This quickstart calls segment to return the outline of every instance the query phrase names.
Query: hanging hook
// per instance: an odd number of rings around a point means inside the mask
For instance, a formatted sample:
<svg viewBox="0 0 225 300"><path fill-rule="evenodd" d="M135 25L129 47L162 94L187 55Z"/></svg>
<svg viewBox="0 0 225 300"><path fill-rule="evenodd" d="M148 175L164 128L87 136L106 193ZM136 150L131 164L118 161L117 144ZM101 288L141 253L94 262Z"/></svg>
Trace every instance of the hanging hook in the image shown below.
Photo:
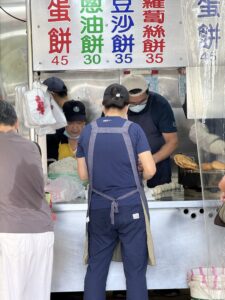
<svg viewBox="0 0 225 300"><path fill-rule="evenodd" d="M40 82L41 72L39 71L37 71L37 78L38 82Z"/></svg>

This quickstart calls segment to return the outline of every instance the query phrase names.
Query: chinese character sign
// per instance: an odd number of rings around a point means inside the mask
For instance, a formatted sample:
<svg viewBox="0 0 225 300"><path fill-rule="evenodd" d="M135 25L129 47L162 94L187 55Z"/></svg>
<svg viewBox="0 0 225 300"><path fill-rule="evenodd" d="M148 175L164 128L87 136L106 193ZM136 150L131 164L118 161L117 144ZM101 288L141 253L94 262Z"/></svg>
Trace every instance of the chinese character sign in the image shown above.
<svg viewBox="0 0 225 300"><path fill-rule="evenodd" d="M82 58L82 62L86 65L96 65L101 64L102 60L102 54L104 47L104 39L103 35L104 31L104 18L102 4L102 0L96 1L84 0L80 0L81 10L80 9L81 37L81 42L82 52L81 50Z"/></svg>
<svg viewBox="0 0 225 300"><path fill-rule="evenodd" d="M184 29L186 33L186 37L188 54L188 65L193 66L202 66L212 64L224 64L223 44L222 42L224 38L224 28L225 24L224 15L224 0L198 0L194 1L186 0L188 1L183 0L183 8L185 24L184 25Z"/></svg>
<svg viewBox="0 0 225 300"><path fill-rule="evenodd" d="M221 39L219 22L220 24L220 1L216 0L200 0L197 2L198 8L198 13L197 17L198 21L198 36L200 51L200 58L203 63L212 60L216 60L216 53L218 49L220 39Z"/></svg>
<svg viewBox="0 0 225 300"><path fill-rule="evenodd" d="M72 42L71 33L71 19L69 15L70 13L70 9L69 0L56 0L58 1L51 0L48 6L48 16L49 14L48 23L52 25L48 33L48 38L49 36L48 43L49 47L48 48L48 52L51 56L51 63L56 65L67 65L70 63L68 59L68 55L70 52L70 46ZM62 29L62 24L64 25Z"/></svg>
<svg viewBox="0 0 225 300"><path fill-rule="evenodd" d="M224 106L225 64L224 46L223 43L225 36L225 0L183 0L183 5L182 6L184 18L184 29L186 33L186 43L188 63L187 80L187 88L188 100L187 105L189 118L197 118L201 119L212 118L224 118Z"/></svg>
<svg viewBox="0 0 225 300"><path fill-rule="evenodd" d="M143 51L146 55L146 63L150 64L154 63L159 64L163 63L164 59L164 52L166 45L166 40L165 38L167 33L165 29L165 0L153 0L151 1L147 0L143 0L143 20L144 24L143 29Z"/></svg>
<svg viewBox="0 0 225 300"><path fill-rule="evenodd" d="M184 36L181 15L180 0L79 0L31 0L33 53L33 69L37 71L48 70L104 69L177 67L186 65L186 58L183 40ZM206 47L216 39L219 40L219 34L216 28L203 28L199 30L211 30L211 39L204 40ZM201 15L218 13L215 7L208 10L204 8Z"/></svg>

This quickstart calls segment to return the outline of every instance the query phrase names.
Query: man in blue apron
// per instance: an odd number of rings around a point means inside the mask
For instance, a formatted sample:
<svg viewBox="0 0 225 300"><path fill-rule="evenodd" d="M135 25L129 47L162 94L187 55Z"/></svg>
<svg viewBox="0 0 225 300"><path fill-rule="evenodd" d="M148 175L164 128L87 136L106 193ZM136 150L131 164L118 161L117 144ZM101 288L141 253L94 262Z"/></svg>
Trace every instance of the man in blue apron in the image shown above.
<svg viewBox="0 0 225 300"><path fill-rule="evenodd" d="M143 176L146 180L155 174L155 164L145 134L138 124L126 120L129 98L128 92L122 85L112 84L105 90L103 101L105 117L98 119L85 127L79 139L77 152L78 172L82 179L89 179L89 193L87 218L88 248L88 267L85 279L84 300L105 300L106 281L110 263L117 245L120 242L127 288L127 300L147 300L148 296L145 276L148 262L154 265L153 245L150 232L148 208L147 201L142 187L137 169L139 159L143 165Z"/></svg>
<svg viewBox="0 0 225 300"><path fill-rule="evenodd" d="M148 85L144 77L140 75L130 75L125 77L122 83L127 89L130 95L128 115L128 119L140 125L144 131L149 142L155 163L156 163L157 171L154 177L147 181L148 188L154 187L162 184L171 182L171 169L170 156L177 147L178 142L176 125L174 115L170 105L165 98L158 94L148 90Z"/></svg>

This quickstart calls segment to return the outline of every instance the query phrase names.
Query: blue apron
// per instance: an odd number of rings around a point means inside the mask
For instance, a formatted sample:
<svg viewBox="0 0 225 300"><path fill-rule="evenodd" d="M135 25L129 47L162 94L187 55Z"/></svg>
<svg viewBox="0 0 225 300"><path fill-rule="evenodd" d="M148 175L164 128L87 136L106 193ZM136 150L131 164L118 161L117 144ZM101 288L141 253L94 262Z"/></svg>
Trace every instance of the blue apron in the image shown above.
<svg viewBox="0 0 225 300"><path fill-rule="evenodd" d="M147 200L142 186L141 185L140 180L137 169L135 157L131 140L128 132L129 130L129 126L133 123L129 121L125 121L123 127L98 127L96 121L91 123L92 129L90 138L89 142L88 153L88 158L87 165L88 163L89 183L88 200L87 221L89 221L89 215L91 199L93 192L100 195L105 198L111 201L111 214L110 212L111 223L114 224L114 215L119 212L118 201L128 197L133 194L138 192L140 196L145 218L145 224L146 228L149 264L154 265L155 263L153 244L150 228L149 212ZM136 185L136 189L133 190L117 198L114 198L100 191L96 190L93 186L93 160L95 143L97 134L101 134L102 133L117 133L122 134L127 150L133 173ZM120 249L116 248L114 255L114 259L121 261ZM88 244L86 244L84 259L87 264L88 258Z"/></svg>

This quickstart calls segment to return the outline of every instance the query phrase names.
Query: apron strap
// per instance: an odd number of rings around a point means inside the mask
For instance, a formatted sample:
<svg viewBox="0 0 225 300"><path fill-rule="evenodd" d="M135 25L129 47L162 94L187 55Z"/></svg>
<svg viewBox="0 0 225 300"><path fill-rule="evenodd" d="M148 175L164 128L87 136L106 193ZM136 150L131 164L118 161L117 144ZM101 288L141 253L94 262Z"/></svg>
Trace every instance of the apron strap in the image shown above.
<svg viewBox="0 0 225 300"><path fill-rule="evenodd" d="M87 161L88 167L89 182L88 197L88 202L87 217L89 217L90 204L92 191L93 185L93 161L94 147L97 134L97 131L98 127L96 121L91 122L92 130L89 142L88 151L88 163Z"/></svg>
<svg viewBox="0 0 225 300"><path fill-rule="evenodd" d="M115 223L115 221L114 214L119 212L118 201L126 198L138 192L138 190L136 189L125 194L117 198L112 197L93 188L92 191L93 192L111 201L111 209L110 214L111 224L114 225Z"/></svg>
<svg viewBox="0 0 225 300"><path fill-rule="evenodd" d="M149 218L149 213L147 199L142 186L140 180L137 169L136 162L134 154L133 146L128 132L131 122L127 121L128 122L125 122L127 131L122 134L124 139L131 165L136 185L141 198L146 210L146 212Z"/></svg>
<svg viewBox="0 0 225 300"><path fill-rule="evenodd" d="M98 127L97 122L95 121L91 123L92 130L89 142L88 153L88 166L89 180L88 203L88 207L87 216L89 216L90 204L92 192L94 192L107 199L111 201L111 211L110 213L111 223L114 224L114 214L118 212L118 201L126 198L138 192L139 193L148 213L148 209L147 200L143 189L140 183L140 179L138 173L133 148L130 137L128 132L130 125L133 123L127 120L126 120L123 127ZM127 150L131 165L137 189L127 193L117 198L114 198L107 195L94 189L93 186L93 162L94 148L96 137L98 133L118 133L123 135L124 140Z"/></svg>
<svg viewBox="0 0 225 300"><path fill-rule="evenodd" d="M92 193L93 192L111 201L111 207L110 214L111 224L114 225L115 223L114 214L119 212L118 205L118 203L117 199L114 198L104 193L100 192L95 189L92 189Z"/></svg>
<svg viewBox="0 0 225 300"><path fill-rule="evenodd" d="M97 132L98 133L117 133L121 134L125 132L126 132L126 127L122 126L124 127L98 127Z"/></svg>
<svg viewBox="0 0 225 300"><path fill-rule="evenodd" d="M88 154L88 168L89 178L90 184L89 182L90 187L92 187L93 171L93 160L94 148L96 137L98 133L119 133L121 134L126 133L131 123L130 121L126 121L123 126L124 127L98 127L96 120L91 123L92 130L91 133L90 141L89 139Z"/></svg>

